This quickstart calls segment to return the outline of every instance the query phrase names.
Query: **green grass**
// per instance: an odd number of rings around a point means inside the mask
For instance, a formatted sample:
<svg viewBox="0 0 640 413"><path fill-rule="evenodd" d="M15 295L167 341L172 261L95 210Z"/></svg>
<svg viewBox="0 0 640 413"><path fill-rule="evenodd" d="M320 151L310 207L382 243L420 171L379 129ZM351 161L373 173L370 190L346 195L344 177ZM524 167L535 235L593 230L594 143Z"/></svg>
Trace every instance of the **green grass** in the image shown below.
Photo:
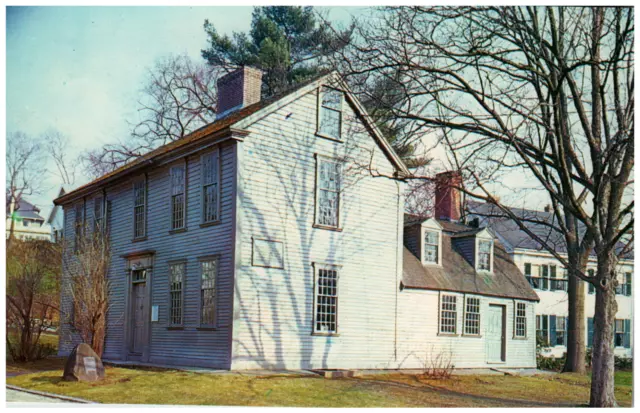
<svg viewBox="0 0 640 413"><path fill-rule="evenodd" d="M394 374L369 376L361 379L328 380L317 376L254 376L230 374L205 374L172 370L149 370L107 367L107 379L98 383L65 382L61 380L62 370L43 372L7 378L7 383L27 388L78 397L105 403L208 405L325 407L427 407L534 406L540 402L577 406L587 404L589 395L589 377L569 374L527 377L501 376L456 376L448 380L425 380L413 375ZM616 395L621 406L631 406L631 372L621 372L616 375Z"/></svg>

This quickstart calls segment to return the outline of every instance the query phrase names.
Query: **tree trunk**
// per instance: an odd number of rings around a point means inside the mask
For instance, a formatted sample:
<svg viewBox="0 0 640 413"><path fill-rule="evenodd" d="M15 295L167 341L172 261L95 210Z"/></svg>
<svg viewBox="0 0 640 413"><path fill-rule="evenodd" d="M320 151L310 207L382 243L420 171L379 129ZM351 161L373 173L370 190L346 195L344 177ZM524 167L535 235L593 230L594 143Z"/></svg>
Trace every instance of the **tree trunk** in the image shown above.
<svg viewBox="0 0 640 413"><path fill-rule="evenodd" d="M602 283L596 290L596 298L594 324L591 391L590 400L590 407L617 407L614 391L614 331L615 315L617 311L617 304L615 297L616 278L615 273L615 259L612 254L598 261L598 274L597 279Z"/></svg>
<svg viewBox="0 0 640 413"><path fill-rule="evenodd" d="M586 354L585 331L585 311L584 307L585 295L585 283L573 274L577 271L586 272L586 267L588 260L588 253L585 258L581 258L578 263L570 258L570 266L568 276L568 312L569 318L567 344L567 356L563 370L563 372L573 372L582 374L586 374Z"/></svg>

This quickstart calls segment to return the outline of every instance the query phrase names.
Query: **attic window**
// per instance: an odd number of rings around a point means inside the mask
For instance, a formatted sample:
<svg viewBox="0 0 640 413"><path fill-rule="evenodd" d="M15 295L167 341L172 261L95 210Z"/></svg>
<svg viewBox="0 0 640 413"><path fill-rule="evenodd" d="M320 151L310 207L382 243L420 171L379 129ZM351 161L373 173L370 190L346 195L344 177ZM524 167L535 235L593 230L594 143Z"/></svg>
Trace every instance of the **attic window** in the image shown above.
<svg viewBox="0 0 640 413"><path fill-rule="evenodd" d="M327 87L323 87L320 92L320 99L318 119L318 134L328 138L341 139L342 113L343 94L341 91Z"/></svg>
<svg viewBox="0 0 640 413"><path fill-rule="evenodd" d="M440 235L438 231L426 230L424 237L424 262L428 263L439 264L439 241Z"/></svg>
<svg viewBox="0 0 640 413"><path fill-rule="evenodd" d="M492 269L491 267L493 243L491 240L478 240L478 252L477 257L478 259L477 270L482 271L491 271Z"/></svg>

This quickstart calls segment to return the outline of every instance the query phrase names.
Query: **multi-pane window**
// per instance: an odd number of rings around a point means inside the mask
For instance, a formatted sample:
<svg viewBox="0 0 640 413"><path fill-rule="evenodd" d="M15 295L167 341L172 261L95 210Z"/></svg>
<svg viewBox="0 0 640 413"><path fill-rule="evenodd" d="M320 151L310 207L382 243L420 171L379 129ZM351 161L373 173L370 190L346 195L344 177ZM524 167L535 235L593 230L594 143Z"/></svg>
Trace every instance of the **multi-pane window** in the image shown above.
<svg viewBox="0 0 640 413"><path fill-rule="evenodd" d="M630 272L625 272L624 274L624 278L622 286L622 294L626 296L631 296L632 294L632 279L631 281L632 273Z"/></svg>
<svg viewBox="0 0 640 413"><path fill-rule="evenodd" d="M536 327L537 335L547 346L549 343L549 315L536 315Z"/></svg>
<svg viewBox="0 0 640 413"><path fill-rule="evenodd" d="M487 271L491 271L491 259L492 241L484 240L480 240L478 243L478 270Z"/></svg>
<svg viewBox="0 0 640 413"><path fill-rule="evenodd" d="M342 111L343 93L335 89L324 87L321 92L321 97L319 119L319 132L323 135L333 138L341 139Z"/></svg>
<svg viewBox="0 0 640 413"><path fill-rule="evenodd" d="M201 261L200 309L200 323L204 325L215 326L215 313L216 281L218 269L218 261L215 259L209 260Z"/></svg>
<svg viewBox="0 0 640 413"><path fill-rule="evenodd" d="M84 231L84 208L83 204L75 204L75 218L74 222L75 236L74 248L76 252L79 250L83 235Z"/></svg>
<svg viewBox="0 0 640 413"><path fill-rule="evenodd" d="M145 236L146 230L146 182L144 179L134 182L134 238L140 238Z"/></svg>
<svg viewBox="0 0 640 413"><path fill-rule="evenodd" d="M203 223L213 222L219 220L219 162L218 151L202 155L201 159L202 177L202 217Z"/></svg>
<svg viewBox="0 0 640 413"><path fill-rule="evenodd" d="M173 230L183 228L185 227L185 214L186 208L185 199L185 166L183 165L173 166L170 170L171 188L171 229Z"/></svg>
<svg viewBox="0 0 640 413"><path fill-rule="evenodd" d="M183 298L185 274L185 263L175 263L170 265L169 277L170 281L170 286L169 290L170 294L169 313L169 320L171 325L181 325L183 320Z"/></svg>
<svg viewBox="0 0 640 413"><path fill-rule="evenodd" d="M104 223L104 201L103 197L94 198L94 207L93 211L94 225L94 231L99 232L97 231L102 231Z"/></svg>
<svg viewBox="0 0 640 413"><path fill-rule="evenodd" d="M465 314L464 333L468 335L480 335L480 299L475 297L467 297L466 300Z"/></svg>
<svg viewBox="0 0 640 413"><path fill-rule="evenodd" d="M330 227L338 227L339 221L340 191L340 166L337 162L321 158L318 158L317 186L318 190L317 197L317 210L316 214L317 220L317 224Z"/></svg>
<svg viewBox="0 0 640 413"><path fill-rule="evenodd" d="M424 240L424 261L428 263L433 263L437 264L439 259L439 232L437 231L426 230Z"/></svg>
<svg viewBox="0 0 640 413"><path fill-rule="evenodd" d="M132 283L137 283L146 282L146 279L147 273L146 269L140 269L138 270L133 270L132 273Z"/></svg>
<svg viewBox="0 0 640 413"><path fill-rule="evenodd" d="M567 318L558 316L556 318L556 323L555 327L556 333L556 342L551 344L561 346L566 346L566 336Z"/></svg>
<svg viewBox="0 0 640 413"><path fill-rule="evenodd" d="M590 294L594 294L595 292L595 287L592 283L588 283L588 293ZM595 273L594 269L589 269L588 272L588 276L592 279L594 279L595 275L593 274Z"/></svg>
<svg viewBox="0 0 640 413"><path fill-rule="evenodd" d="M440 325L440 333L451 334L456 334L457 314L457 297L449 295L442 295L441 298Z"/></svg>
<svg viewBox="0 0 640 413"><path fill-rule="evenodd" d="M515 326L515 337L526 337L527 332L526 307L526 303L516 302Z"/></svg>
<svg viewBox="0 0 640 413"><path fill-rule="evenodd" d="M314 332L319 333L332 334L337 332L338 288L338 272L336 267L328 266L318 266L316 269L316 285L315 292L316 298L315 309Z"/></svg>
<svg viewBox="0 0 640 413"><path fill-rule="evenodd" d="M615 330L614 343L616 347L621 347L630 348L630 337L631 323L629 319L615 319Z"/></svg>
<svg viewBox="0 0 640 413"><path fill-rule="evenodd" d="M525 275L528 280L530 284L534 289L547 290L549 289L549 274L551 270L555 277L555 266L550 266L554 268L552 270L549 265L533 265L530 263L525 263ZM567 281L561 280L554 281L559 285Z"/></svg>

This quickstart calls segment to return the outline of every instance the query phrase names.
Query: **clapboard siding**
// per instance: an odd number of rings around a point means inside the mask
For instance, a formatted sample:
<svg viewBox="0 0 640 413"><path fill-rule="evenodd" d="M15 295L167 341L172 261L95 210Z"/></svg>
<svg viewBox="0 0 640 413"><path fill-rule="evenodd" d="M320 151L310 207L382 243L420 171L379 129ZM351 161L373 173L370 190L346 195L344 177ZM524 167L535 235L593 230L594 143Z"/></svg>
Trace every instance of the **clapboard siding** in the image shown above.
<svg viewBox="0 0 640 413"><path fill-rule="evenodd" d="M453 245L463 256L472 266L476 267L475 258L475 242L476 238L472 236L468 237L460 238L453 240Z"/></svg>
<svg viewBox="0 0 640 413"><path fill-rule="evenodd" d="M527 302L527 339L514 339L514 300L474 295L466 295L480 298L480 325L481 337L460 335L463 330L463 312L464 294L446 293L458 297L457 314L457 335L453 337L439 335L439 302L440 292L436 291L405 289L399 294L399 305L398 336L403 338L398 343L399 364L397 368L424 368L431 365L438 357L449 359L456 368L502 367L509 368L536 368L535 351L535 303ZM487 363L487 355L484 331L486 327L486 314L490 304L504 305L506 309L506 363Z"/></svg>
<svg viewBox="0 0 640 413"><path fill-rule="evenodd" d="M170 234L170 191L169 168L173 165L184 162L184 158L147 170L147 240L133 242L133 177L106 189L107 196L111 203L110 239L112 248L112 259L110 273L110 302L104 359L124 359L127 353L126 332L126 306L129 289L127 274L128 261L122 256L137 251L154 250L153 268L148 277L152 306L159 305L159 322L151 322L149 361L173 364L197 365L221 368L229 368L229 361L232 309L233 275L232 214L235 198L234 181L236 173L235 155L233 144L221 145L221 220L217 225L201 227L200 158L202 152L187 156L187 228L184 232ZM217 329L199 329L200 275L199 257L219 255L219 268L217 284ZM168 330L168 282L169 260L186 259L186 277L184 295L184 330ZM67 222L66 234L73 238L73 207L65 207ZM60 349L68 352L74 343L66 344ZM87 206L93 206L88 197ZM63 295L63 305L68 301Z"/></svg>
<svg viewBox="0 0 640 413"><path fill-rule="evenodd" d="M353 367L386 368L394 363L395 299L399 280L397 270L402 204L400 184L388 179L370 177L367 170L354 169L354 160L367 164L373 151L374 165L382 174L393 174L393 168L370 135L364 133L350 106L344 111L343 143L316 136L317 94L312 91L247 127L251 132L243 144L243 190L239 210L242 229L240 259L236 288L237 311L234 332L233 369L262 368L346 368ZM343 159L344 190L341 199L340 232L314 228L316 159L314 154ZM342 265L339 274L338 337L312 336L314 273L313 262ZM251 260L253 237L284 242L284 269L253 267Z"/></svg>

